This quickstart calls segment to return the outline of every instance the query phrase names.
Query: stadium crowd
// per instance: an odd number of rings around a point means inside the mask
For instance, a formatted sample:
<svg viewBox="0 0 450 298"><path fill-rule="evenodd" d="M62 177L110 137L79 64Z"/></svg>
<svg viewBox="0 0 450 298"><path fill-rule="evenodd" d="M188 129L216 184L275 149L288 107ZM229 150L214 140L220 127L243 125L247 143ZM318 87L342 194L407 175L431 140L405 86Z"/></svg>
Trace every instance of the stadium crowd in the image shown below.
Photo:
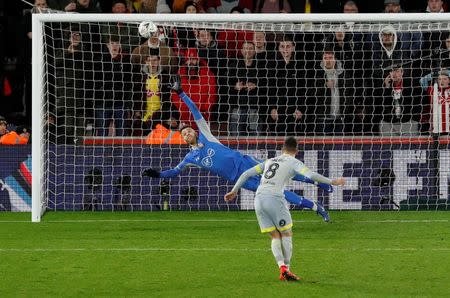
<svg viewBox="0 0 450 298"><path fill-rule="evenodd" d="M179 75L185 90L218 135L243 136L285 135L328 136L334 135L403 136L429 134L431 130L433 82L437 81L440 104L449 105L450 31L417 31L399 30L388 24L376 32L360 32L349 29L356 24L345 23L343 29L332 32L288 32L237 30L216 30L184 27L160 28L148 39L141 38L136 24L120 23L79 23L63 24L53 23L46 26L47 61L47 126L51 140L60 143L74 143L86 136L147 136L158 124L173 130L181 124L195 125L189 111L178 96L168 88L172 75ZM447 12L447 3L442 0L405 1L397 0L362 1L316 0L96 0L34 0L34 3L3 0L0 4L0 116L1 133L29 134L31 121L31 14L52 12L99 13L355 13L361 12L402 13L414 12L443 13ZM448 122L439 131L449 133Z"/></svg>

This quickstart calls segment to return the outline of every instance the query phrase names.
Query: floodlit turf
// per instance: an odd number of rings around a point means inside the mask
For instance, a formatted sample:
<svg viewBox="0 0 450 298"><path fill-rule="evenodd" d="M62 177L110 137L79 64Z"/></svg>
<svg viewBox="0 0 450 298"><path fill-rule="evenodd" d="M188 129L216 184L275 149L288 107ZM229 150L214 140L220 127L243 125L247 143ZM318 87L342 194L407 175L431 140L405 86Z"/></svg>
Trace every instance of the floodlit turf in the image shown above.
<svg viewBox="0 0 450 298"><path fill-rule="evenodd" d="M298 284L277 281L278 271L271 253L269 237L259 233L254 212L201 212L105 213L47 213L41 223L31 223L29 214L0 213L0 268L1 276L0 297L81 297L105 296L133 297L138 296L155 297L353 297L450 296L450 212L332 212L332 224L323 223L314 213L294 211L294 252L291 270L304 279Z"/></svg>

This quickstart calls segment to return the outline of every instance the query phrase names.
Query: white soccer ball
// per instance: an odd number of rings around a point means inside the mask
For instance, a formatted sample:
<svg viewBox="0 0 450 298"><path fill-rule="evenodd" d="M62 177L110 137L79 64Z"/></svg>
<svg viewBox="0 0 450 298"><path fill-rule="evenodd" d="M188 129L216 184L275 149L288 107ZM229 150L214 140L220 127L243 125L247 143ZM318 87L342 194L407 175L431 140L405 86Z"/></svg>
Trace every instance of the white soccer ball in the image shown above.
<svg viewBox="0 0 450 298"><path fill-rule="evenodd" d="M150 38L158 29L156 25L152 22L141 22L138 28L139 33L142 37L146 38Z"/></svg>

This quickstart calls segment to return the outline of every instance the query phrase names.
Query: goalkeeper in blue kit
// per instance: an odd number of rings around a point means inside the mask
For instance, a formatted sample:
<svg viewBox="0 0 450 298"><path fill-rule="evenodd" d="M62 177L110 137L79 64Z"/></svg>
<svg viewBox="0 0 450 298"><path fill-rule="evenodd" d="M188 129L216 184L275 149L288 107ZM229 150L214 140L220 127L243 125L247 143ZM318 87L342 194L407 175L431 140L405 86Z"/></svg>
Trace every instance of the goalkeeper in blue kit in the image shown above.
<svg viewBox="0 0 450 298"><path fill-rule="evenodd" d="M193 115L196 123L201 134L198 134L191 126L183 127L180 132L184 140L191 146L191 150L175 168L160 172L150 168L143 171L142 175L157 178L170 178L177 177L185 167L196 166L209 171L233 183L237 181L242 173L260 163L261 161L225 146L211 133L210 128L206 121L201 114L194 102L184 93L178 75L171 86L171 89L178 93L180 97L188 107ZM322 216L325 221L329 221L329 215L320 203L309 200L290 191L284 190L285 199L289 202L300 206L304 208L312 209ZM302 175L297 175L292 179L298 181L307 183L316 184L328 192L333 192L331 184L319 183ZM246 181L242 188L255 192L260 184L260 176L255 176Z"/></svg>

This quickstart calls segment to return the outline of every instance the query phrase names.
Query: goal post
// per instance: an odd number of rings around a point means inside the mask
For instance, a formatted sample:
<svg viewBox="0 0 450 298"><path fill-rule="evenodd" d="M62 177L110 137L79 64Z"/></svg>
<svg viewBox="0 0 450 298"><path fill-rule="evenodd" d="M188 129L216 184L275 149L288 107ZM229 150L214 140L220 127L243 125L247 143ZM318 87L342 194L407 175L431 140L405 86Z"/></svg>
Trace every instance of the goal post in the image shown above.
<svg viewBox="0 0 450 298"><path fill-rule="evenodd" d="M43 174L45 173L44 167L45 149L45 144L43 136L44 114L43 108L44 104L44 73L45 69L44 58L44 46L43 21L39 19L40 15L34 14L32 17L32 88L32 126L33 130L32 155L32 222L39 222L45 211L45 206L43 205L45 201L44 180Z"/></svg>
<svg viewBox="0 0 450 298"><path fill-rule="evenodd" d="M377 36L388 25L398 32L437 32L439 37L450 30L448 14L400 14L66 14L33 14L32 19L32 102L33 106L32 179L32 222L39 222L46 209L58 210L252 210L252 192L242 191L239 203L227 204L222 199L226 181L219 179L213 174L191 169L174 181L140 179L140 172L149 166L164 170L176 166L187 152L187 145L146 144L147 134L138 137L122 132L123 121L132 123L135 110L123 102L122 111L109 110L100 100L109 100L108 96L133 97L137 90L135 77L142 79L142 73L136 74L135 68L151 67L151 62L125 62L117 68L105 60L102 49L107 47L102 31L93 27L106 27L106 35L120 35L111 24L127 24L131 28L125 37L130 53L143 43L136 30L140 22L151 21L159 27L177 61L169 66L168 77L179 72L183 59L193 54L198 59L198 52L189 50L198 46L195 34L185 36L188 46L180 46L168 32L175 28L176 33L201 28L246 36L246 32L260 31L274 35L312 34L314 38L297 49L303 55L298 68L293 70L300 81L295 89L286 82L279 89L273 66L260 66L254 76L265 84L258 95L245 99L250 100L266 97L269 103L283 89L287 98L305 97L304 110L294 108L291 114L281 115L266 102L254 121L252 109L245 109L248 124L243 135L239 129L241 116L233 118L234 111L240 111L242 97L222 88L236 77L243 68L227 63L239 59L237 54L226 54L226 66L208 65L215 70L215 87L198 93L226 98L232 93L237 99L237 103L213 103L205 109L198 101L200 111L211 117L212 129L222 143L244 153L263 159L277 154L285 134L298 137L303 149L299 156L309 168L330 177L347 176L348 187L328 195L313 185L294 185L297 193L324 202L327 208L335 210L398 210L404 203L407 209L448 209L448 182L450 173L445 170L450 158L448 138L439 136L448 132L429 123L430 129L415 135L384 136L378 123L391 121L383 118L388 104L384 99L387 93L378 93L391 85L391 77L383 88L375 88L375 78L383 84L386 77L378 77L379 61L373 60L371 47L364 48L359 62L363 65L370 61L375 66L350 69L348 77L340 82L338 71L324 72L331 94L328 99L337 106L330 110L317 104L322 87L314 82L317 61L316 44L326 43L317 36L342 30L346 33L360 32ZM92 36L82 41L88 44L77 59L55 54L67 50L66 26L75 28L86 27ZM367 101L360 104L348 121L340 116L347 105L335 103L351 90L353 98L367 96L381 101L366 111ZM338 133L313 134L319 126L315 121L321 117L333 116L348 128ZM419 55L402 58L389 58L390 63L382 68L389 74L422 58L422 44ZM303 120L301 128L290 130L288 123L274 124L275 130L271 133L268 122L259 119L279 119L285 116ZM374 122L359 124L376 126L378 131L352 133L358 113L365 114L366 119L373 116ZM429 97L418 85L411 98L420 98L419 105L430 106ZM58 110L70 96L75 101L62 108L82 111L82 128L77 123L81 114L69 114ZM393 117L401 117L402 107L396 103L398 92L392 85ZM189 112L170 96L180 122ZM140 104L145 107L151 106L153 94L159 92L146 87L147 96ZM432 72L430 80L437 79L442 69L435 73L432 66L419 70L422 77ZM278 50L273 40L272 54L260 65L273 63ZM411 40L404 40L402 51L415 52ZM83 99L90 100L89 105L77 103L77 91ZM437 92L431 81L429 90ZM293 107L287 100L286 111ZM227 51L227 39L221 55ZM210 83L200 83L199 90ZM344 84L345 88L340 90L336 84ZM321 45L320 54L327 48ZM388 123L387 128L397 127ZM86 132L93 127L95 132ZM74 119L66 121L68 115ZM365 80L361 86L359 79Z"/></svg>

